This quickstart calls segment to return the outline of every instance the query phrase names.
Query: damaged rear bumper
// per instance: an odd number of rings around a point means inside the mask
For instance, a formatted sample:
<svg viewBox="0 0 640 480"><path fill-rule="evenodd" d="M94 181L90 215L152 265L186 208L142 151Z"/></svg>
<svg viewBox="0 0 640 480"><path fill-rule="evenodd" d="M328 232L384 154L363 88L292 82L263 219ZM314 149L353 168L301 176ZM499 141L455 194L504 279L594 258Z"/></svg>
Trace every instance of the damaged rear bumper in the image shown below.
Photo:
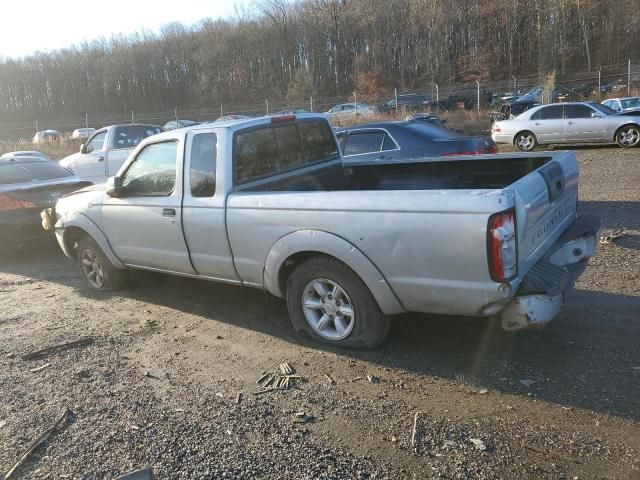
<svg viewBox="0 0 640 480"><path fill-rule="evenodd" d="M580 216L524 277L515 297L500 313L503 330L513 331L542 326L549 322L558 315L563 304L565 295L574 285L578 277L584 272L589 258L595 253L600 226L600 218L593 216Z"/></svg>

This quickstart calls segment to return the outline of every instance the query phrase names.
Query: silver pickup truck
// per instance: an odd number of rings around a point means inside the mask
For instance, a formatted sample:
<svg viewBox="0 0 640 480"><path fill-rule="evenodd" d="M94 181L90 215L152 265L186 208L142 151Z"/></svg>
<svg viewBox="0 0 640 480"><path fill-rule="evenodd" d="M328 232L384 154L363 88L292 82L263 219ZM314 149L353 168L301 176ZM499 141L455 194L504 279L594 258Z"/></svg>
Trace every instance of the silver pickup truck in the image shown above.
<svg viewBox="0 0 640 480"><path fill-rule="evenodd" d="M126 160L133 149L145 138L163 131L161 127L155 125L133 124L110 125L95 131L85 144L81 144L80 151L65 158L60 161L61 165L71 170L80 177L93 183L102 183L117 172Z"/></svg>
<svg viewBox="0 0 640 480"><path fill-rule="evenodd" d="M516 330L547 323L559 312L566 291L571 288L595 250L599 219L577 215L578 167L574 153L566 152L491 155L398 161L351 162L343 164L332 129L323 115L291 115L203 125L163 133L144 140L106 185L89 187L59 200L54 211L43 212L43 224L54 229L65 255L77 260L91 288L102 290L122 287L128 269L142 269L264 289L277 297L286 298L293 327L315 339L335 346L372 348L386 339L392 315L408 311L482 317L501 317L503 329Z"/></svg>

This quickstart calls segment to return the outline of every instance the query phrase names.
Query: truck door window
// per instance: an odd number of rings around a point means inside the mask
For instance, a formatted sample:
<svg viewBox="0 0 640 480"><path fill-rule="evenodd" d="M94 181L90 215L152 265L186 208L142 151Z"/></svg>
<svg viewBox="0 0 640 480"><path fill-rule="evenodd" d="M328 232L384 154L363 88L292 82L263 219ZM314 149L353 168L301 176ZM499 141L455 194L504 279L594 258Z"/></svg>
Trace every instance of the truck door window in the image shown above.
<svg viewBox="0 0 640 480"><path fill-rule="evenodd" d="M169 141L149 145L139 152L136 158L124 175L123 184L126 195L137 196L169 196L175 188L176 172L177 142Z"/></svg>
<svg viewBox="0 0 640 480"><path fill-rule="evenodd" d="M196 134L193 138L191 147L190 164L191 193L192 197L211 197L215 195L216 173L217 137L215 133Z"/></svg>
<svg viewBox="0 0 640 480"><path fill-rule="evenodd" d="M381 151L382 145L384 138L384 132L371 132L369 133L350 133L347 139L344 149L344 155L346 156L362 154Z"/></svg>
<svg viewBox="0 0 640 480"><path fill-rule="evenodd" d="M87 152L98 151L102 150L106 136L106 132L100 132L93 136L93 137L87 144L86 149L87 147Z"/></svg>

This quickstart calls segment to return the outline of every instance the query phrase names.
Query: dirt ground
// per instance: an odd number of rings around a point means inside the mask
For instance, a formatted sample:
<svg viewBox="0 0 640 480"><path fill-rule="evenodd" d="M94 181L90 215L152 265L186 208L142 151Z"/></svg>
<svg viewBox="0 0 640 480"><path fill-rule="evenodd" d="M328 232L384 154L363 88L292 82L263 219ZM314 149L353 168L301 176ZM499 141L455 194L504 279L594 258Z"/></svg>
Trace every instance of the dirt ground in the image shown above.
<svg viewBox="0 0 640 480"><path fill-rule="evenodd" d="M111 294L92 293L84 285L78 269L51 244L30 248L0 262L0 471L7 472L27 447L69 409L59 427L18 468L12 478L41 479L108 479L148 465L160 479L256 478L279 479L640 479L640 150L626 151L611 147L578 149L582 173L580 210L602 216L605 230L624 227L627 235L612 246L601 245L558 319L542 330L508 335L486 320L410 315L395 318L387 344L374 352L330 350L299 338L290 326L285 305L255 290L139 272L132 273L129 289ZM256 379L287 361L302 378L291 380L291 389L259 395ZM86 338L85 344L24 359L32 351ZM315 417L304 424L297 411ZM417 411L415 442L411 438Z"/></svg>

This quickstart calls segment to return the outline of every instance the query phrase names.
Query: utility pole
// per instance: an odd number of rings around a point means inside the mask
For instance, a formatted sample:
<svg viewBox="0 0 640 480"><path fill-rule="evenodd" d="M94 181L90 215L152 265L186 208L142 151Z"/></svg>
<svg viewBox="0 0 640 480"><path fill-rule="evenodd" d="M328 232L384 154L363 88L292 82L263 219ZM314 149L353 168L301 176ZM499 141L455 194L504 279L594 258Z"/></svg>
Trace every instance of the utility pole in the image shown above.
<svg viewBox="0 0 640 480"><path fill-rule="evenodd" d="M357 96L355 91L353 92L354 98L354 104L355 114L357 117Z"/></svg>
<svg viewBox="0 0 640 480"><path fill-rule="evenodd" d="M628 73L627 92L627 96L630 96L631 75L631 61L629 58L628 63Z"/></svg>
<svg viewBox="0 0 640 480"><path fill-rule="evenodd" d="M601 76L602 68L600 65L598 75L598 96L600 99L601 93Z"/></svg>
<svg viewBox="0 0 640 480"><path fill-rule="evenodd" d="M436 94L436 111L439 112L439 88L438 84L435 84Z"/></svg>
<svg viewBox="0 0 640 480"><path fill-rule="evenodd" d="M512 76L514 83L514 93L517 93L517 79L513 74Z"/></svg>
<svg viewBox="0 0 640 480"><path fill-rule="evenodd" d="M132 108L131 113L131 122L132 124L135 123L134 116L134 111Z"/></svg>
<svg viewBox="0 0 640 480"><path fill-rule="evenodd" d="M178 111L177 107L178 106L174 107L174 116L176 124L176 127L178 127L178 116L177 111Z"/></svg>
<svg viewBox="0 0 640 480"><path fill-rule="evenodd" d="M89 129L88 128L88 113L85 113L85 128Z"/></svg>
<svg viewBox="0 0 640 480"><path fill-rule="evenodd" d="M477 87L477 109L478 115L480 112L480 83L477 79L476 81Z"/></svg>
<svg viewBox="0 0 640 480"><path fill-rule="evenodd" d="M313 109L313 96L310 96L310 112L311 112L315 111Z"/></svg>
<svg viewBox="0 0 640 480"><path fill-rule="evenodd" d="M266 115L269 115L269 106L268 99L265 99L266 105Z"/></svg>
<svg viewBox="0 0 640 480"><path fill-rule="evenodd" d="M397 112L398 104L398 99L397 88L394 88L395 107L395 108Z"/></svg>

